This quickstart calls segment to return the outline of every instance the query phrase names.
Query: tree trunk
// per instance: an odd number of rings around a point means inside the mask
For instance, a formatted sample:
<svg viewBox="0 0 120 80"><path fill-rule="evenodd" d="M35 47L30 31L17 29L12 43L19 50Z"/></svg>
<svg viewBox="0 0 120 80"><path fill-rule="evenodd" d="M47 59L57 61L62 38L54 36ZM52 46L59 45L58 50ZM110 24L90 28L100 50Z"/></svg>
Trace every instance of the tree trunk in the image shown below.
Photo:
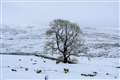
<svg viewBox="0 0 120 80"><path fill-rule="evenodd" d="M66 57L64 57L64 63L68 63L68 58Z"/></svg>

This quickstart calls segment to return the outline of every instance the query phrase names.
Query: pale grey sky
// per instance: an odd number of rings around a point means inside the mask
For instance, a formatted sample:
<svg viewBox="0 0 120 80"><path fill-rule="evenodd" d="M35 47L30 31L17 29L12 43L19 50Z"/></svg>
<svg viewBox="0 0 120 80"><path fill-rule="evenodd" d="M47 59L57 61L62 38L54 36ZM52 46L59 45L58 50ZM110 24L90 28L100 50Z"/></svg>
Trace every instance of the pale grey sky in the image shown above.
<svg viewBox="0 0 120 80"><path fill-rule="evenodd" d="M24 26L34 25L33 26L45 27L51 20L59 18L64 19L70 20L74 22L76 22L82 26L89 27L114 27L118 28L119 25L118 24L119 13L118 6L119 6L117 2L73 2L75 3L67 2L33 2L34 3L28 2L7 2L3 4L3 24L7 25Z"/></svg>
<svg viewBox="0 0 120 80"><path fill-rule="evenodd" d="M5 1L120 1L118 0L2 0Z"/></svg>

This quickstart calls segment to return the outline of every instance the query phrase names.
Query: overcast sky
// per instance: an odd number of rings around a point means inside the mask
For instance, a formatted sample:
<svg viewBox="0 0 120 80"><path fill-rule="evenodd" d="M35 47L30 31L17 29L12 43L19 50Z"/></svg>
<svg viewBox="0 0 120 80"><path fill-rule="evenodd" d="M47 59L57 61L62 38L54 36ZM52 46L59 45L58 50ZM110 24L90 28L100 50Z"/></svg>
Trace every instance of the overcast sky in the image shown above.
<svg viewBox="0 0 120 80"><path fill-rule="evenodd" d="M40 27L44 27L49 24L48 23L54 19L60 18L61 19L66 19L77 23L82 27L114 27L118 28L118 10L119 12L118 7L119 7L117 2L58 2L60 3L56 2L7 2L3 4L3 24L7 25L22 26L29 26L31 25Z"/></svg>

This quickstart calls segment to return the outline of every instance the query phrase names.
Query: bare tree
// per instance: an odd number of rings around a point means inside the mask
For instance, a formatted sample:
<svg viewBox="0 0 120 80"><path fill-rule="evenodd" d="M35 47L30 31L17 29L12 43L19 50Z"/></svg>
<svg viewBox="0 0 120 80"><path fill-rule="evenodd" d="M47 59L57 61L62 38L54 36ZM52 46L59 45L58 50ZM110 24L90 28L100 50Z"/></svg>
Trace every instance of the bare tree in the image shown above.
<svg viewBox="0 0 120 80"><path fill-rule="evenodd" d="M83 41L81 37L82 32L81 31L79 25L75 23L73 23L67 20L57 19L55 21L54 19L51 23L50 21L50 30L49 28L46 32L46 34L48 38L48 40L46 44L46 51L49 51L49 53L58 54L62 56L63 57L63 61L64 63L68 63L69 59L70 61L70 56L73 55L74 55L74 56L79 54L82 51Z"/></svg>

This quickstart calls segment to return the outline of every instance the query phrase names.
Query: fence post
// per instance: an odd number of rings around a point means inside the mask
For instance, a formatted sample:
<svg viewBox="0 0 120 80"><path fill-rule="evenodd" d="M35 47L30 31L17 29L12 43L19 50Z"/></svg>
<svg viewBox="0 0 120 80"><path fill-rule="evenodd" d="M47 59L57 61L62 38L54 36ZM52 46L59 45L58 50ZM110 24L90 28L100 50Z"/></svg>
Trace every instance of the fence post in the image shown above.
<svg viewBox="0 0 120 80"><path fill-rule="evenodd" d="M45 80L48 80L48 76L46 74L45 76Z"/></svg>

